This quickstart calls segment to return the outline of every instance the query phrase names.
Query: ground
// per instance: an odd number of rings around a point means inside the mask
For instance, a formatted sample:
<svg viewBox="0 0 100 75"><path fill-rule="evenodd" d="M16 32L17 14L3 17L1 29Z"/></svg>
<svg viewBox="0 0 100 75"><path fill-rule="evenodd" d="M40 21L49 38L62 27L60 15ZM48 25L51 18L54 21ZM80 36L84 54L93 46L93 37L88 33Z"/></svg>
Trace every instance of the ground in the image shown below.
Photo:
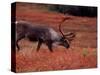
<svg viewBox="0 0 100 75"><path fill-rule="evenodd" d="M73 32L77 35L76 36L72 42L71 41L70 47L71 48L67 49L61 46L54 47L53 50L55 52L50 52L47 47L43 44L40 49L39 52L36 51L37 43L31 42L25 39L21 40L19 43L21 50L20 51L16 51L16 72L23 72L36 71L40 71L57 70L62 70L77 69L92 68L96 68L97 66L97 21L96 17L88 17L74 16L67 14L65 15L57 12L53 12L48 10L44 7L42 7L35 5L32 6L28 4L24 5L19 3L16 8L16 19L19 20L24 20L32 23L33 25L38 24L42 26L49 26L56 30L59 34L58 26L61 21L65 16L68 17L68 21L67 19L63 24L62 28L64 32L64 33L69 32Z"/></svg>

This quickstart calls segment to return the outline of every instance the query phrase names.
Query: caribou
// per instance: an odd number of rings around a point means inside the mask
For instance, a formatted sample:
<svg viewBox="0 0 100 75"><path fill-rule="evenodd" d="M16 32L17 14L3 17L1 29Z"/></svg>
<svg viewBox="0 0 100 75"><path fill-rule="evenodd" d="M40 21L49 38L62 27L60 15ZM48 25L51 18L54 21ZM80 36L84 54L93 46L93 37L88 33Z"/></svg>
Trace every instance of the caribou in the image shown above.
<svg viewBox="0 0 100 75"><path fill-rule="evenodd" d="M75 38L75 34L71 32L69 32L65 34L62 32L61 27L62 23L67 19L65 18L64 18L59 25L59 32L61 33L59 33L52 28L51 27L41 26L33 25L30 23L26 21L17 21L15 22L16 28L16 46L18 49L19 50L20 50L20 46L18 44L19 41L25 38L28 38L28 40L34 42L38 42L37 49L36 49L38 52L42 44L45 44L52 53L53 51L53 49L52 48L54 44L58 45L63 46L68 49L70 46L70 42L73 38L74 36Z"/></svg>

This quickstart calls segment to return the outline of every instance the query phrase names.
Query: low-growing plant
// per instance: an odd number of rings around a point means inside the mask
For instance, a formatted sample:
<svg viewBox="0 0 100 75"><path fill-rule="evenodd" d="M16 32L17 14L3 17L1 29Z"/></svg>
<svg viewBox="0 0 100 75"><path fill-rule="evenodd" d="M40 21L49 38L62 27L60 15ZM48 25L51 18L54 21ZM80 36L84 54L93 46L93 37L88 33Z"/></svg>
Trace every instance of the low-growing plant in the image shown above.
<svg viewBox="0 0 100 75"><path fill-rule="evenodd" d="M83 48L82 53L82 54L85 58L89 53L87 48Z"/></svg>

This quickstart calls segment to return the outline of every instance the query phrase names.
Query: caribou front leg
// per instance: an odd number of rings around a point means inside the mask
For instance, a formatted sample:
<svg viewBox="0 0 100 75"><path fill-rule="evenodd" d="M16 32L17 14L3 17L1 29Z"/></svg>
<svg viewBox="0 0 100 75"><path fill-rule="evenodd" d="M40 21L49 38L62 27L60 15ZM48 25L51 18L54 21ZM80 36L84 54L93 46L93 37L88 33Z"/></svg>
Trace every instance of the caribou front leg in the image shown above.
<svg viewBox="0 0 100 75"><path fill-rule="evenodd" d="M38 41L37 51L39 51L41 44L42 46L42 41Z"/></svg>
<svg viewBox="0 0 100 75"><path fill-rule="evenodd" d="M52 52L53 52L52 48L52 44L51 40L49 41L47 41L46 44L47 45L49 50Z"/></svg>

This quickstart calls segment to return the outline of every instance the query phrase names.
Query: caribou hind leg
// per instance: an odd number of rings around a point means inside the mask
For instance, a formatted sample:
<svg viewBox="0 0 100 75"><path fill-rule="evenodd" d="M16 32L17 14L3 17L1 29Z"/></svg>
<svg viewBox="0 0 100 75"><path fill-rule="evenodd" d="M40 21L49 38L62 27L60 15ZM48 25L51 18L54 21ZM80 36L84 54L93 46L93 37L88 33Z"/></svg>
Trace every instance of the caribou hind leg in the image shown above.
<svg viewBox="0 0 100 75"><path fill-rule="evenodd" d="M17 49L20 50L20 47L19 47L18 43L16 43Z"/></svg>
<svg viewBox="0 0 100 75"><path fill-rule="evenodd" d="M16 44L18 51L20 50L20 46L18 44L19 41L25 37L26 36L19 36L17 39Z"/></svg>

